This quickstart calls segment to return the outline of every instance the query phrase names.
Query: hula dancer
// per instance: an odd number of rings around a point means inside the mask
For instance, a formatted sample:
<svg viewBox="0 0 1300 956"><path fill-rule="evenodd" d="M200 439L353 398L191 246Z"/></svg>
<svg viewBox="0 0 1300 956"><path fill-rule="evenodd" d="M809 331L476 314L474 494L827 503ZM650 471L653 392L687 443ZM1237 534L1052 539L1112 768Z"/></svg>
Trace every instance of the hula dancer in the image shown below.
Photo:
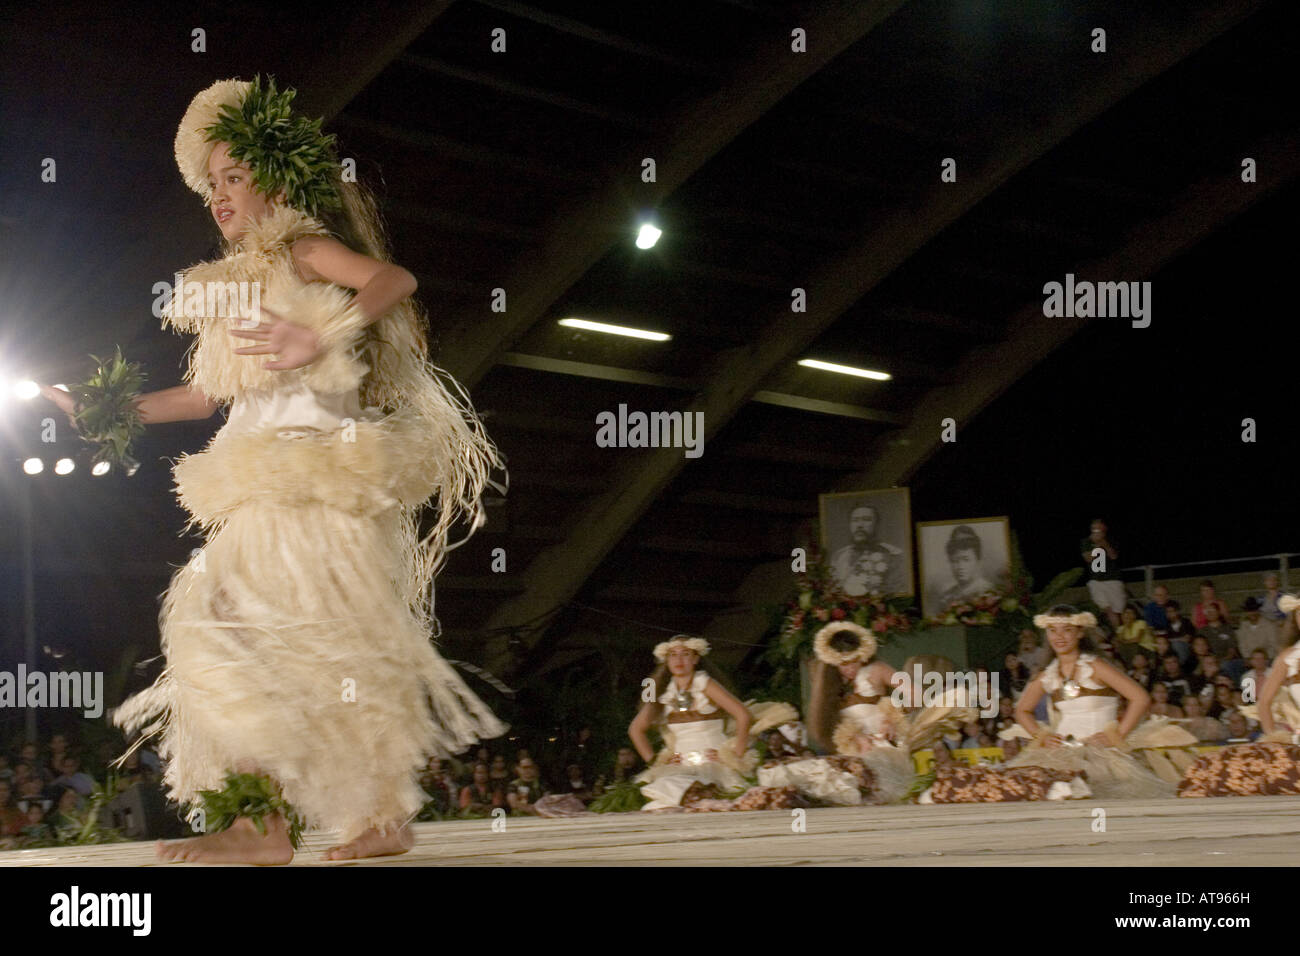
<svg viewBox="0 0 1300 956"><path fill-rule="evenodd" d="M435 650L431 582L445 555L449 530L460 519L482 524L481 494L500 458L459 390L451 392L429 360L423 318L412 301L415 279L389 259L373 201L357 184L343 181L330 136L289 108L295 92L255 81L222 80L194 97L175 137L176 158L187 185L203 197L224 239L224 257L186 270L163 324L197 335L183 386L143 395L137 405L143 424L204 418L228 404L227 422L201 453L182 456L173 469L179 499L207 536L203 550L174 575L160 611L161 644L168 664L155 685L121 704L112 719L129 732L158 737L170 794L208 834L158 847L164 860L283 863L292 858L299 824L342 831L331 860L400 853L412 845L407 824L427 801L417 777L429 754L447 757L506 729ZM229 301L257 289L263 315L231 312ZM422 537L419 518L436 495L436 521ZM48 388L44 394L71 412L71 396Z"/></svg>

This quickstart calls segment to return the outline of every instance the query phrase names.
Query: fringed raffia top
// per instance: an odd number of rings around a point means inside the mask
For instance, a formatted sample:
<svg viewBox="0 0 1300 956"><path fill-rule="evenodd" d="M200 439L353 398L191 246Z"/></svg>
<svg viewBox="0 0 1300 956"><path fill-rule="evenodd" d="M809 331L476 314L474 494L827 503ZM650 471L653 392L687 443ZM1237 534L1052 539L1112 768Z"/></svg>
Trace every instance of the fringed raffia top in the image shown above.
<svg viewBox="0 0 1300 956"><path fill-rule="evenodd" d="M289 506L320 501L361 516L400 507L406 555L404 593L411 607L433 631L437 628L428 587L446 557L450 528L463 517L472 531L484 522L481 495L502 463L462 388L447 373L428 362L425 335L396 308L368 327L351 291L327 282L303 283L295 269L290 248L299 237L329 234L321 221L281 205L249 226L230 254L184 271L176 304L163 318L164 326L196 334L184 380L216 402L236 402L245 392L307 387L326 394L357 390L364 412L356 422L294 442L277 439L277 432L219 432L201 453L181 456L173 470L178 496L192 516L188 525L214 531L244 502L263 496ZM249 342L229 335L234 310L211 292L224 292L226 303L237 301L241 288L228 283L258 283L261 301L286 319L317 331L325 354L307 367L289 370L264 369L265 354L239 355L233 350ZM437 509L432 528L420 537L421 516L431 504Z"/></svg>

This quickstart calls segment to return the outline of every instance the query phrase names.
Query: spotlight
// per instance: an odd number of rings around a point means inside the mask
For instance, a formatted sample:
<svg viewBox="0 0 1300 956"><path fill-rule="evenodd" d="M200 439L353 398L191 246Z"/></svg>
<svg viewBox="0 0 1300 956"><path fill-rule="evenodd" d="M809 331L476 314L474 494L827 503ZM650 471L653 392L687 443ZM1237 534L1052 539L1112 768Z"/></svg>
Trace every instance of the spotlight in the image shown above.
<svg viewBox="0 0 1300 956"><path fill-rule="evenodd" d="M57 475L66 475L71 473L75 468L75 462L70 458L65 457L58 460L55 464L54 470Z"/></svg>
<svg viewBox="0 0 1300 956"><path fill-rule="evenodd" d="M561 326L656 341L668 341L673 337L666 333L656 332L575 318L565 318L557 321Z"/></svg>
<svg viewBox="0 0 1300 956"><path fill-rule="evenodd" d="M662 235L662 231L654 225L648 222L640 224L637 236L636 243L637 248L644 249L649 249L655 246L657 242Z"/></svg>
<svg viewBox="0 0 1300 956"><path fill-rule="evenodd" d="M91 474L96 477L102 476L106 474L110 471L110 467L109 462L101 461L95 463L92 467Z"/></svg>
<svg viewBox="0 0 1300 956"><path fill-rule="evenodd" d="M26 474L31 475L37 475L43 472L44 468L44 464L42 460L38 458L29 458L23 462L23 469Z"/></svg>
<svg viewBox="0 0 1300 956"><path fill-rule="evenodd" d="M40 387L36 382L29 380L22 380L15 383L13 387L14 395L21 400L27 401L35 397L40 394Z"/></svg>
<svg viewBox="0 0 1300 956"><path fill-rule="evenodd" d="M892 375L885 372L848 366L811 359L800 359L797 364L801 366L850 375L881 381L887 381L892 379Z"/></svg>

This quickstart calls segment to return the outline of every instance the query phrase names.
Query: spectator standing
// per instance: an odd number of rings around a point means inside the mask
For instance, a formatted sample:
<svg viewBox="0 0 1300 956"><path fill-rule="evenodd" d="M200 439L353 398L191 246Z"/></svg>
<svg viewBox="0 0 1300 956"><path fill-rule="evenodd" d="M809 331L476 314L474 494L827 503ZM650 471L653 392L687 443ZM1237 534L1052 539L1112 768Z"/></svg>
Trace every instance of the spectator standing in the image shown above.
<svg viewBox="0 0 1300 956"><path fill-rule="evenodd" d="M1248 597L1244 602L1242 608L1244 616L1236 631L1236 645L1243 658L1247 658L1257 649L1263 648L1270 660L1280 651L1278 626L1273 622L1262 615L1262 601L1253 597Z"/></svg>
<svg viewBox="0 0 1300 956"><path fill-rule="evenodd" d="M1110 539L1106 522L1098 517L1091 522L1090 535L1082 541L1080 548L1088 575L1088 587L1091 598L1107 615L1113 629L1120 625L1120 615L1127 602L1127 594L1119 572L1119 551ZM1097 549L1101 549L1102 555L1094 554Z"/></svg>

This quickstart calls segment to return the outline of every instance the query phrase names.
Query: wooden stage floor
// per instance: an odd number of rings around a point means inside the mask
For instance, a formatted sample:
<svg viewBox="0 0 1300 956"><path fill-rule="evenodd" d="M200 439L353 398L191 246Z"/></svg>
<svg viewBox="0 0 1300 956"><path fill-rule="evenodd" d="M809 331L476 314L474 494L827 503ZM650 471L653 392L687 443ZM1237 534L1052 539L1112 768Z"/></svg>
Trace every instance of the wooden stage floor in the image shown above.
<svg viewBox="0 0 1300 956"><path fill-rule="evenodd" d="M332 844L329 834L310 834L292 865L359 866L653 866L665 865L744 866L838 866L887 864L897 866L1294 866L1300 856L1300 797L1258 797L1132 801L869 807L808 810L805 832L793 832L791 812L609 814L567 819L507 819L504 832L493 832L490 820L415 824L416 847L403 856L336 863L323 860L323 850ZM0 866L156 866L151 841L70 849L0 851ZM1105 832L1094 831L1094 809L1105 809Z"/></svg>

